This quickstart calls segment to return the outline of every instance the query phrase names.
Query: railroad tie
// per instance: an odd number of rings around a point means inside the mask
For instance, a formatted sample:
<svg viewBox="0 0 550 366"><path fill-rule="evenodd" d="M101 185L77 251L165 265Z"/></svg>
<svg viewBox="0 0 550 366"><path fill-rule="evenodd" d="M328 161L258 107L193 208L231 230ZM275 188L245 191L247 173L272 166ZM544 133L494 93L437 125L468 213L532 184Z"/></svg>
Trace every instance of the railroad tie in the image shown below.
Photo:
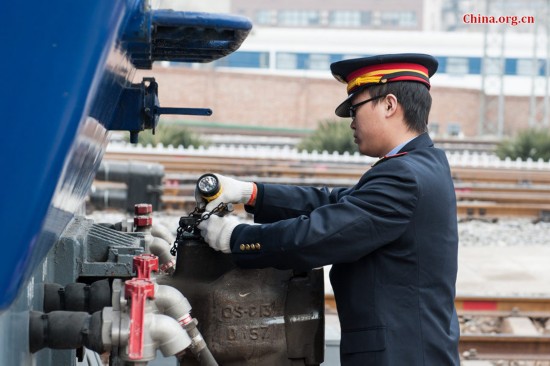
<svg viewBox="0 0 550 366"><path fill-rule="evenodd" d="M503 321L501 329L503 333L512 334L522 336L539 336L539 333L534 325L531 320L527 317L506 317Z"/></svg>
<svg viewBox="0 0 550 366"><path fill-rule="evenodd" d="M465 360L460 364L463 366L492 366L495 364L493 363L488 361L478 360Z"/></svg>

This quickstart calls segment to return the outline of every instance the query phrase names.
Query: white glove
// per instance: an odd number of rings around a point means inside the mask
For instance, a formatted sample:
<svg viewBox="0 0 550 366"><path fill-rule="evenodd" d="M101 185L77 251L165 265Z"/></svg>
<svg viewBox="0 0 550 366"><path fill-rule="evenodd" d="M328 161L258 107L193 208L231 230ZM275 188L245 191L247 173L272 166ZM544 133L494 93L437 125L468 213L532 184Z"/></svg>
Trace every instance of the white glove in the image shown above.
<svg viewBox="0 0 550 366"><path fill-rule="evenodd" d="M206 220L201 222L198 226L201 235L209 246L217 251L220 251L224 253L231 253L230 245L230 241L232 233L235 227L241 223L239 219L235 216L230 215L222 217L216 215L212 215Z"/></svg>
<svg viewBox="0 0 550 366"><path fill-rule="evenodd" d="M254 189L254 183L241 181L218 174L213 174L216 176L221 187L221 191L218 197L206 204L205 210L209 212L216 208L221 203L247 203L251 199ZM201 209L206 201L200 194L196 188L195 191L195 199Z"/></svg>

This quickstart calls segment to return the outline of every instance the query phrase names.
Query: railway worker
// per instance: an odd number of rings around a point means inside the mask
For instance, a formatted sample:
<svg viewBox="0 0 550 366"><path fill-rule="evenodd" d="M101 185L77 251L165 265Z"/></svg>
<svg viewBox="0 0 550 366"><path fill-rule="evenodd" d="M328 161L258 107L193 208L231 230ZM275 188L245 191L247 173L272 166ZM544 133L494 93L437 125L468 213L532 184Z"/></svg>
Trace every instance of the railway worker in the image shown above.
<svg viewBox="0 0 550 366"><path fill-rule="evenodd" d="M354 59L332 63L331 70L336 79L346 84L348 96L336 109L336 116L351 117L351 128L360 153L380 159L370 167L353 187L328 189L246 182L218 175L222 187L221 196L205 205L208 212L222 202L245 203L246 210L254 214L255 225L243 224L234 216L212 216L200 224L201 234L213 249L231 254L236 264L245 268L309 269L332 264L330 279L334 292L341 328L340 358L342 366L444 366L459 365L458 345L459 329L454 304L458 243L455 193L448 163L444 152L434 147L427 130L428 116L431 107L430 78L436 71L438 63L432 56L420 54L397 54Z"/></svg>

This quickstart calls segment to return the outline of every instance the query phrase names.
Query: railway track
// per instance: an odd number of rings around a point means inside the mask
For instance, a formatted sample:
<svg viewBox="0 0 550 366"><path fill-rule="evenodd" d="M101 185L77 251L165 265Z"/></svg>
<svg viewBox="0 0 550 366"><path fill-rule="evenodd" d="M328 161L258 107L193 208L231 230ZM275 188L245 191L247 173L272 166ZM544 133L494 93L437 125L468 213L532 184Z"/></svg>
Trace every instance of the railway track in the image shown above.
<svg viewBox="0 0 550 366"><path fill-rule="evenodd" d="M210 171L224 174L240 176L275 177L322 179L346 179L356 181L361 177L374 161L365 161L356 163L336 162L318 162L250 157L245 158L224 156L187 156L162 154L107 152L103 159L125 161L132 160L158 163L163 165L167 174L188 173L200 174ZM511 167L507 169L476 167L451 167L451 174L456 183L475 182L526 185L550 185L550 171L533 169L518 169Z"/></svg>
<svg viewBox="0 0 550 366"><path fill-rule="evenodd" d="M544 361L550 361L550 330L546 331L540 324L550 324L550 297L497 297L475 296L458 296L455 300L455 304L461 325L461 333L459 345L459 351L464 359L489 360ZM489 322L496 325L495 329L491 328L491 333L471 332L464 326L464 322L472 322L472 319L477 320L477 328L483 329L483 322ZM336 313L335 301L332 295L326 295L325 302L327 313Z"/></svg>
<svg viewBox="0 0 550 366"><path fill-rule="evenodd" d="M540 324L550 324L550 298L533 297L529 298L503 297L498 298L486 297L457 297L455 304L461 321L475 317L483 317L491 319L498 325L498 329L490 334L478 334L465 331L461 331L459 349L463 357L472 359L499 360L546 361L550 360L550 333L545 328L541 328ZM534 324L539 324L538 329Z"/></svg>
<svg viewBox="0 0 550 366"><path fill-rule="evenodd" d="M457 213L460 218L479 218L492 219L506 217L527 217L543 219L550 213L550 185L528 185L481 183L456 183ZM165 180L163 202L166 209L187 210L194 206L194 184L199 175L168 174ZM357 182L352 179L338 178L325 178L267 177L245 176L241 179L269 183L321 186L351 186Z"/></svg>
<svg viewBox="0 0 550 366"><path fill-rule="evenodd" d="M197 155L135 153L108 151L104 160L153 162L163 164L165 171L163 202L164 208L170 210L186 210L193 207L193 182L204 172L215 172L268 183L276 183L321 186L352 186L370 166L372 162L326 162L267 158L263 157L207 156ZM492 219L506 217L527 217L546 220L550 215L550 171L542 169L509 168L503 169L480 167L451 166L451 172L455 183L458 204L457 213L460 218L475 218Z"/></svg>

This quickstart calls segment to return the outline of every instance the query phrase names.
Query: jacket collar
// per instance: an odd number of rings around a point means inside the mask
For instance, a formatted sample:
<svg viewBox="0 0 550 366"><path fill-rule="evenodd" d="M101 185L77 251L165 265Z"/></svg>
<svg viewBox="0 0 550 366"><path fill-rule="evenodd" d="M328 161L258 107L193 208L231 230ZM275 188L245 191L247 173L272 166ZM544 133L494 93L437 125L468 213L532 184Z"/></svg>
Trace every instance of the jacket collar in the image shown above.
<svg viewBox="0 0 550 366"><path fill-rule="evenodd" d="M426 148L434 146L433 142L431 138L427 132L426 132L419 135L410 141L398 151L398 153L391 155L387 155L381 158L372 165L372 168L382 162L392 158L401 156L405 155L409 152L418 149Z"/></svg>
<svg viewBox="0 0 550 366"><path fill-rule="evenodd" d="M432 147L434 146L433 142L431 138L427 132L426 132L419 135L413 139L402 148L399 152L399 153L403 152L407 152L418 149L423 148Z"/></svg>

